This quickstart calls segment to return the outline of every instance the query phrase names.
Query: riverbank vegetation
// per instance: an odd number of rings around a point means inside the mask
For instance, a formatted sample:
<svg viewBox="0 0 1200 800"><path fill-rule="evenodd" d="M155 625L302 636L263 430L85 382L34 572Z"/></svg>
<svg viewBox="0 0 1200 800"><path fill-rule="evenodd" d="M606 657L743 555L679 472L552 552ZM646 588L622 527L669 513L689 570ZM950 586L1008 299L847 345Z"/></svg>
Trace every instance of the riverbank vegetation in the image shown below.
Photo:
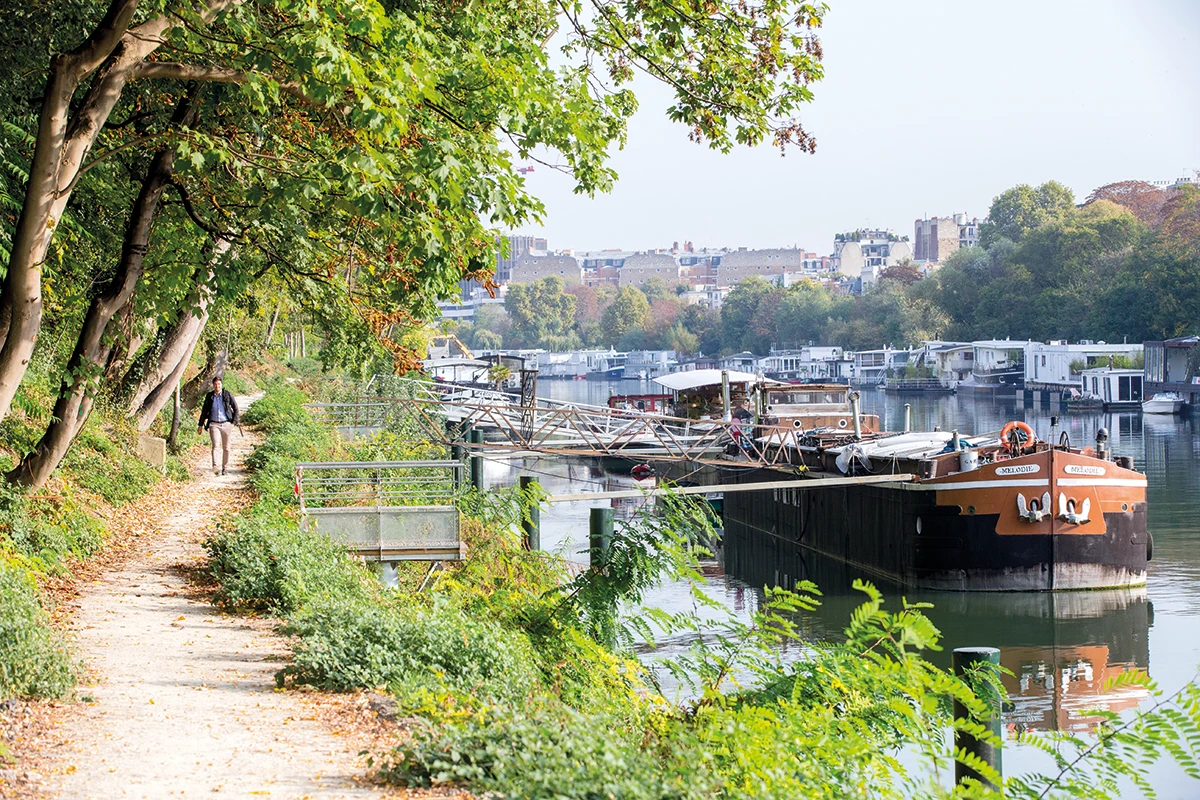
<svg viewBox="0 0 1200 800"><path fill-rule="evenodd" d="M554 350L613 346L620 350L669 349L684 354L750 351L764 356L771 349L797 348L810 343L857 349L915 345L925 340L1032 339L1139 341L1200 333L1200 187L1186 185L1172 191L1134 181L1096 188L1077 209L1070 190L1052 181L1036 188L1023 185L1002 192L993 202L977 246L959 250L927 278L912 264L893 265L858 297L806 279L781 289L756 276L736 284L718 311L688 304L676 288L655 277L639 287L583 286L565 287L554 277L526 286L511 286L502 311L484 308L473 322L453 326L466 343L480 347L543 347Z"/></svg>
<svg viewBox="0 0 1200 800"><path fill-rule="evenodd" d="M489 280L498 232L540 219L543 205L528 192L518 166L536 154L557 160L581 193L606 191L617 177L606 159L623 144L638 101L630 85L636 71L666 84L677 98L667 113L697 141L719 150L762 143L810 152L815 143L796 118L822 74L818 30L825 7L790 1L678 18L670 2L614 6L592 18L575 6L554 3L386 4L348 0L301 2L87 0L70 3L7 3L0 61L0 445L7 460L0 493L0 555L4 571L4 648L45 623L29 578L94 553L104 536L89 512L93 495L119 507L145 492L156 476L132 454L137 434L153 429L185 447L190 437L161 426L175 395L187 410L216 376L278 357L308 377L335 366L359 374L408 366L421 354L419 329L463 279ZM23 638L28 647L0 651L0 695L59 693L67 683L37 684L15 677L44 671L16 665L21 652L48 654L49 632ZM227 389L247 389L230 373Z"/></svg>
<svg viewBox="0 0 1200 800"><path fill-rule="evenodd" d="M616 531L604 568L578 570L557 554L522 550L518 524L525 498L514 488L467 493L460 504L468 557L429 578L425 565L402 565L393 590L317 532L301 530L292 488L295 461L429 457L429 439L417 440L398 418L376 437L346 443L308 416L300 390L276 383L248 414L267 436L252 458L258 501L206 544L220 604L278 615L293 638L293 660L277 677L281 685L307 684L334 691L381 688L393 696L408 734L401 747L372 756L379 779L409 787L462 787L478 794L528 798L828 798L999 797L980 785L952 787L954 757L945 734L954 724L982 734L978 722L950 719L953 698L981 718L988 707L977 697L994 684L965 682L928 662L922 654L938 647L938 632L918 604L888 610L874 587L859 583L864 598L839 641L814 641L801 636L804 614L821 602L818 587L802 582L794 592L768 588L750 619L738 619L703 592L697 558L713 533L708 505L669 495ZM1160 758L1172 756L1187 767L1200 749L1200 694L1191 685L1147 714L1126 719L1103 713L1097 739L1064 735L1019 737L1053 755L1062 775L1011 777L1005 783L1005 797L1118 797L1120 780L1142 783ZM643 605L644 592L664 578L688 584L694 609L672 615ZM695 642L682 656L642 661L633 644L670 636ZM683 690L669 696L659 688L667 675ZM1122 677L1159 694L1143 675ZM993 778L985 766L958 754Z"/></svg>

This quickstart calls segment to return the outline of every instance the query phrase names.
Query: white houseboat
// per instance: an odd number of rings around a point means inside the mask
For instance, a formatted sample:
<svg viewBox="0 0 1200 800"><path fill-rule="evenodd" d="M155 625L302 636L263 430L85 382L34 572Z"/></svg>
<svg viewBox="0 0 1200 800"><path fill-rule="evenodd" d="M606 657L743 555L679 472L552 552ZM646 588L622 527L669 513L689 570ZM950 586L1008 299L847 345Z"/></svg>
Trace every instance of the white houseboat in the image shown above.
<svg viewBox="0 0 1200 800"><path fill-rule="evenodd" d="M1143 371L1139 369L1117 369L1105 367L1085 370L1081 374L1081 388L1084 395L1098 398L1105 409L1140 409L1143 399Z"/></svg>

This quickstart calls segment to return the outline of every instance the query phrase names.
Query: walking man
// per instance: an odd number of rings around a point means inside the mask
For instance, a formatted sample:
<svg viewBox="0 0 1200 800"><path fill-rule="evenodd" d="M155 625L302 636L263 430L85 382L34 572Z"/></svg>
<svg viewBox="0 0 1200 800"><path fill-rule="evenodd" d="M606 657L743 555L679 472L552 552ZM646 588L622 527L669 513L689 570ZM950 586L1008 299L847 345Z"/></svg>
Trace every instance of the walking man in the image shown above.
<svg viewBox="0 0 1200 800"><path fill-rule="evenodd" d="M213 390L206 394L199 419L198 434L207 427L210 433L212 449L212 466L214 474L225 475L229 462L232 432L240 422L239 410L232 394L224 389L221 378L217 377L213 379ZM218 446L222 451L222 460L219 469L217 461Z"/></svg>

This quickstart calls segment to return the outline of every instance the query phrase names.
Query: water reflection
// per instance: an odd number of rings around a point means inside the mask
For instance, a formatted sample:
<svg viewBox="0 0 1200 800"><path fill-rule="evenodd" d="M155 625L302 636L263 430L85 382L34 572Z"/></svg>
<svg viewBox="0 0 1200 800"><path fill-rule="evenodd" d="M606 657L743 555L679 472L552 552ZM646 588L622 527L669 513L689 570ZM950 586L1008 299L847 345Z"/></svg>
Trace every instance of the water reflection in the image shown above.
<svg viewBox="0 0 1200 800"><path fill-rule="evenodd" d="M1013 707L1005 716L1010 728L1086 730L1096 719L1077 715L1080 710L1098 708L1119 711L1136 706L1145 696L1143 689L1106 690L1105 680L1130 670L1146 673L1150 667L1149 634L1154 610L1144 588L1074 593L971 593L925 592L907 595L907 600L933 603L927 613L943 634L943 651L928 653L931 662L949 668L952 648L967 646L1000 647L1002 665L1014 674L1003 679ZM722 552L728 575L752 586L794 586L801 580L813 581L822 591L822 609L799 620L805 637L814 640L838 640L851 613L866 597L851 588L855 575L840 562L803 550L784 540L726 536ZM891 609L899 608L904 597L896 586L881 585Z"/></svg>

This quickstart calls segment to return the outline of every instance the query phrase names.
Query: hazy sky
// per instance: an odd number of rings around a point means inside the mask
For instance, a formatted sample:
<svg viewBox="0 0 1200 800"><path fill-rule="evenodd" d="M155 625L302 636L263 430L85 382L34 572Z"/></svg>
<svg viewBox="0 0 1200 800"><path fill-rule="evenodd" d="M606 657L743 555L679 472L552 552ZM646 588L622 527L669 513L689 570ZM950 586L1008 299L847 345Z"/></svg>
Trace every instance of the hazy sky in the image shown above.
<svg viewBox="0 0 1200 800"><path fill-rule="evenodd" d="M621 176L613 193L592 199L573 195L569 178L541 167L527 178L529 187L548 207L543 234L552 247L646 249L691 240L698 246L799 246L822 253L831 251L833 233L862 226L890 227L911 236L914 218L963 211L982 218L995 195L1011 185L1057 179L1072 188L1080 201L1097 185L1124 179L1167 180L1200 168L1200 0L987 2L928 0L832 0L822 33L827 74L800 119L819 144L814 156L791 151L785 158L769 146L722 155L687 141L686 130L664 118L669 95L649 79L637 83L642 108L631 122L628 146L611 161Z"/></svg>

